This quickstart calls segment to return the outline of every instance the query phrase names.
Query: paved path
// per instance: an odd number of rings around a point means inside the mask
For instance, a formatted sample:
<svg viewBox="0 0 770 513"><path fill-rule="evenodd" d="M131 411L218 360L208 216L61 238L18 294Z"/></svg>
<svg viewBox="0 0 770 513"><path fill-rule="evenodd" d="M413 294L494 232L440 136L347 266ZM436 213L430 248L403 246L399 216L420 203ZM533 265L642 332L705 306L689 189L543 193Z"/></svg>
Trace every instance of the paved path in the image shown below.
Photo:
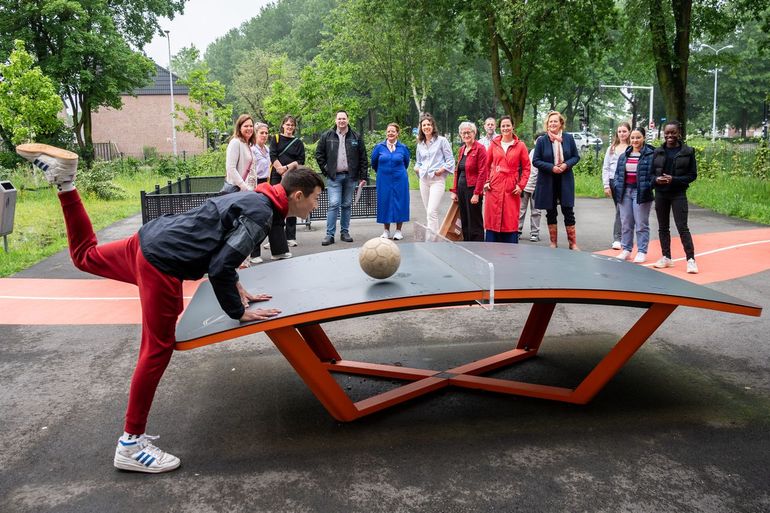
<svg viewBox="0 0 770 513"><path fill-rule="evenodd" d="M333 421L263 334L176 354L159 389L148 431L163 435L159 444L183 458L182 469L160 477L124 473L111 468L112 449L119 433L140 330L122 301L134 301L130 287L116 292L109 283L76 271L62 252L9 280L36 280L7 293L9 279L0 284L0 296L48 297L0 324L0 430L6 445L0 468L0 512L172 511L283 512L657 511L754 512L770 510L770 482L766 477L770 459L770 315L754 318L679 308L613 381L587 407L472 392L433 395L409 405L345 425ZM350 358L419 367L444 366L497 352L518 336L528 305L506 305L489 312L474 307L396 313L331 323L326 328ZM701 274L694 278L715 289L767 307L770 287L768 228L691 207L691 227L696 239ZM538 359L515 369L522 379L563 386L573 384L640 313L637 309L582 305L559 305ZM613 211L609 200L578 199L578 240L583 250L607 252ZM299 227L297 255L351 246L341 242L322 249L323 223L314 221L311 232ZM358 398L387 389L389 382L346 376L340 380ZM87 293L113 297L112 301L49 299L84 281ZM353 220L351 231L357 245L381 233L381 227L369 220ZM127 236L139 226L136 216L99 233L101 241ZM97 305L105 305L112 316L108 324L88 324ZM412 191L413 220L425 217L418 193ZM54 325L36 324L34 318L61 316ZM10 309L0 298L0 319Z"/></svg>

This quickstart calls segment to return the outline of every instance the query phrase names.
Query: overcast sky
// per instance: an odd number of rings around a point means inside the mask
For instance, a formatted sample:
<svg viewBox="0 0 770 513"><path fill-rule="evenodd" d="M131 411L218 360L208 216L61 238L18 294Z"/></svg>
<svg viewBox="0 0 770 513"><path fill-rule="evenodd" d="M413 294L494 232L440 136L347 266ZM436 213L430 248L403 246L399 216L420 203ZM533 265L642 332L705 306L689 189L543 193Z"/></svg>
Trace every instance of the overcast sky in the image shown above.
<svg viewBox="0 0 770 513"><path fill-rule="evenodd" d="M188 0L185 5L184 14L178 16L171 21L162 18L160 25L163 29L170 31L171 53L175 54L182 48L194 44L203 54L208 45L234 28L257 15L263 6L273 2L275 0L218 0L214 2L207 0ZM144 48L148 56L161 66L168 67L168 44L165 36L156 38Z"/></svg>

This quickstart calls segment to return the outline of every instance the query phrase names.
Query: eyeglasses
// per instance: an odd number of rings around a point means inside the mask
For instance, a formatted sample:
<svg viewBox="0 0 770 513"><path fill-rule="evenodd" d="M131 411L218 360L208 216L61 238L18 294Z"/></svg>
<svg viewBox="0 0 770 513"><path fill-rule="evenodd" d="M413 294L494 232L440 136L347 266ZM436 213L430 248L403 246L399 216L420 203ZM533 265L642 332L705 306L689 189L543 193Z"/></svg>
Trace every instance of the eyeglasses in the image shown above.
<svg viewBox="0 0 770 513"><path fill-rule="evenodd" d="M469 130L465 130L460 132L461 135L469 135L473 134L473 132Z"/></svg>

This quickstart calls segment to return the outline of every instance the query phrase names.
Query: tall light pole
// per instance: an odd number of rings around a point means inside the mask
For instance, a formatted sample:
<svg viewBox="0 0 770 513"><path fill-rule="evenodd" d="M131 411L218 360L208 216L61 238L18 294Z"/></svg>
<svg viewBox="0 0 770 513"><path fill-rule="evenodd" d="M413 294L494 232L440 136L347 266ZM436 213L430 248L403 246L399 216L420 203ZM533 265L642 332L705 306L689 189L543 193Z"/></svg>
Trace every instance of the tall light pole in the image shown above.
<svg viewBox="0 0 770 513"><path fill-rule="evenodd" d="M717 98L718 73L719 69L717 65L715 65L714 72L714 82L713 105L712 128L711 143L715 143L716 127ZM708 48L715 52L718 57L719 52L726 49L733 48L733 45L727 45L721 48L716 49L711 46L707 44L701 44L701 48Z"/></svg>
<svg viewBox="0 0 770 513"><path fill-rule="evenodd" d="M173 78L171 66L171 61L172 57L171 54L170 35L169 30L164 30L167 37L169 61L168 68L170 92L171 106L172 141L173 156L177 158L176 126L175 128L175 112L174 91Z"/></svg>

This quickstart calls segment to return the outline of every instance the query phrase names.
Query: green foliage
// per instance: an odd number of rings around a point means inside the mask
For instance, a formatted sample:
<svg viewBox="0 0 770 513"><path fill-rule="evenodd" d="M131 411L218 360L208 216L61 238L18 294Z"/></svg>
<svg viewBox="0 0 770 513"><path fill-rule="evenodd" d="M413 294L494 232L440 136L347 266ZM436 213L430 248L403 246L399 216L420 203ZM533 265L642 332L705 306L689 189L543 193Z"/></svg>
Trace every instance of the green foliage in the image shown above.
<svg viewBox="0 0 770 513"><path fill-rule="evenodd" d="M699 177L688 190L688 199L702 207L708 208L722 214L745 219L770 225L770 182L766 179L744 176L731 176L727 174L717 176Z"/></svg>
<svg viewBox="0 0 770 513"><path fill-rule="evenodd" d="M341 109L347 111L351 125L363 114L360 97L358 96L354 76L354 66L349 63L341 63L318 57L311 64L303 69L301 73L301 83L299 94L302 101L301 112L305 133L319 133L332 127L334 123L336 112Z"/></svg>
<svg viewBox="0 0 770 513"><path fill-rule="evenodd" d="M0 62L0 135L10 150L18 144L35 140L42 135L55 132L63 125L57 116L63 106L52 81L44 75L39 67L34 65L34 59L25 49L24 41L16 40L12 51L6 62Z"/></svg>
<svg viewBox="0 0 770 513"><path fill-rule="evenodd" d="M284 57L272 63L271 72L275 77L270 86L270 94L265 97L263 102L264 112L264 120L277 131L279 130L281 121L285 115L290 114L295 115L299 124L301 124L301 101L298 94L299 79L294 72L289 66L289 62Z"/></svg>
<svg viewBox="0 0 770 513"><path fill-rule="evenodd" d="M188 78L191 72L202 67L203 63L200 52L193 43L188 47L184 47L172 57L171 62L172 71L179 79L184 80Z"/></svg>
<svg viewBox="0 0 770 513"><path fill-rule="evenodd" d="M757 150L752 168L752 173L755 178L767 180L770 176L770 151L767 140L763 139L759 145Z"/></svg>
<svg viewBox="0 0 770 513"><path fill-rule="evenodd" d="M193 105L189 106L177 104L176 110L186 116L179 130L192 133L208 141L210 134L226 134L231 128L232 105L224 103L225 97L225 88L219 81L209 79L209 67L205 65L200 68L192 71L187 79L179 82L189 87L189 98ZM215 145L220 141L216 140Z"/></svg>
<svg viewBox="0 0 770 513"><path fill-rule="evenodd" d="M83 157L88 162L93 156L91 132L91 112L102 106L121 108L121 94L146 84L155 68L153 62L134 49L141 50L159 30L158 17L172 18L183 9L184 0L129 0L118 2L106 2L102 0L83 0L77 1L45 0L19 3L13 0L0 0L0 54L8 53L10 42L19 39L26 41L29 51L36 56L40 67L58 86L59 92L72 108L73 130Z"/></svg>
<svg viewBox="0 0 770 513"><path fill-rule="evenodd" d="M278 108L287 104L295 109L298 105L295 91L298 85L299 77L299 71L296 65L285 56L270 53L260 49L255 49L245 55L234 77L231 92L235 98L236 112L251 112L257 120L266 121L275 127L282 117L288 112L298 112L295 110L285 111L275 114ZM270 109L268 116L268 106L271 102Z"/></svg>
<svg viewBox="0 0 770 513"><path fill-rule="evenodd" d="M597 197L603 197L604 193L602 177L603 153L597 157L595 151L589 150L582 153L580 161L573 169L575 176L576 190L576 194L580 196Z"/></svg>
<svg viewBox="0 0 770 513"><path fill-rule="evenodd" d="M126 191L115 183L114 180L120 169L118 164L112 162L96 161L89 169L79 169L76 182L78 190L83 194L90 195L106 201L122 199L126 199Z"/></svg>

